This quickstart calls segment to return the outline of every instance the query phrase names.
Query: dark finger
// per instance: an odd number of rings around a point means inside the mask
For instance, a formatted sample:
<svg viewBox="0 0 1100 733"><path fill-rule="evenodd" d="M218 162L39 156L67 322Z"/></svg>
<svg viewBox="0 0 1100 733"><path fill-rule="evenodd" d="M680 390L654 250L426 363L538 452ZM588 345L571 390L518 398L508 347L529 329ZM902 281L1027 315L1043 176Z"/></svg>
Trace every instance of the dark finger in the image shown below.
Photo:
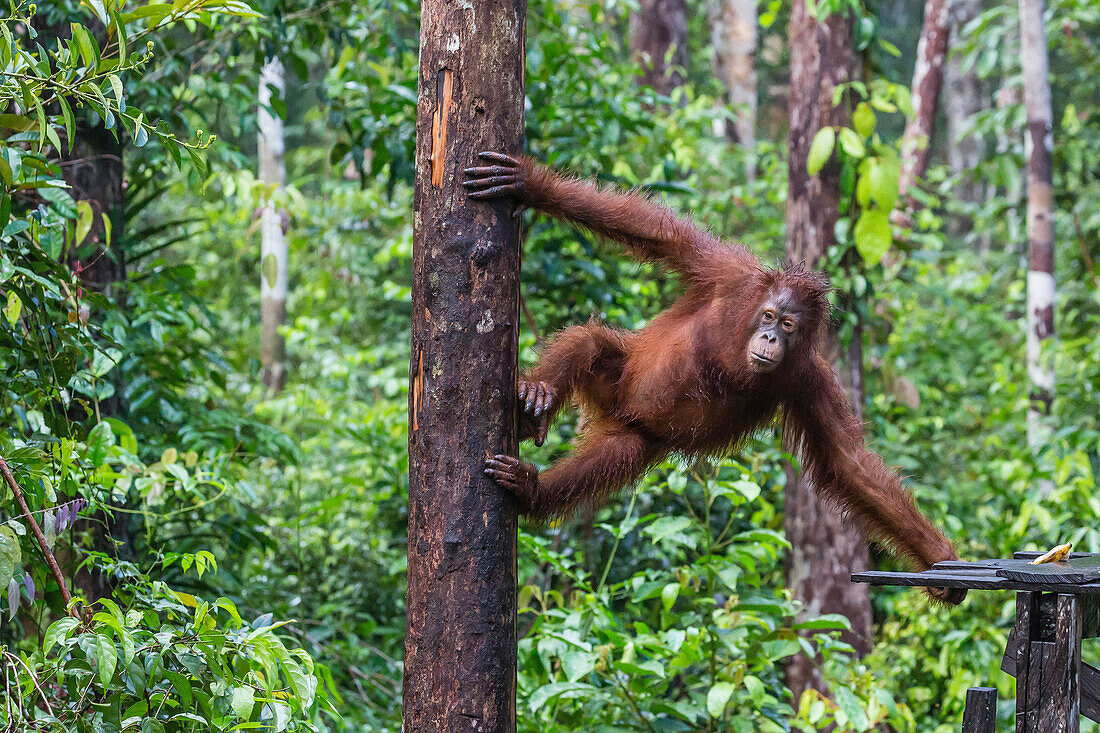
<svg viewBox="0 0 1100 733"><path fill-rule="evenodd" d="M499 484L505 487L517 488L517 484L513 474L486 469L485 474Z"/></svg>
<svg viewBox="0 0 1100 733"><path fill-rule="evenodd" d="M504 462L489 459L485 463L486 470L505 471L510 472L514 467Z"/></svg>
<svg viewBox="0 0 1100 733"><path fill-rule="evenodd" d="M549 396L545 387L540 387L535 409L535 416L539 417L546 411L549 400Z"/></svg>
<svg viewBox="0 0 1100 733"><path fill-rule="evenodd" d="M515 193L517 189L515 184L504 186L500 186L493 188L469 193L468 197L474 199L486 199L508 195Z"/></svg>
<svg viewBox="0 0 1100 733"><path fill-rule="evenodd" d="M525 402L529 393L530 385L526 382L520 382L518 393L518 398L520 402Z"/></svg>
<svg viewBox="0 0 1100 733"><path fill-rule="evenodd" d="M517 170L513 167L494 165L495 166L473 167L464 169L464 173L469 176L483 178L488 176L509 175L515 175Z"/></svg>
<svg viewBox="0 0 1100 733"><path fill-rule="evenodd" d="M497 454L490 460L495 460L506 464L512 466L517 466L520 462L518 458L504 454Z"/></svg>
<svg viewBox="0 0 1100 733"><path fill-rule="evenodd" d="M474 189L487 187L497 185L516 184L516 177L513 175L503 175L484 178L473 178L463 181L462 185L468 189Z"/></svg>
<svg viewBox="0 0 1100 733"><path fill-rule="evenodd" d="M502 153L490 151L484 151L479 153L479 157L483 159L499 163L507 164L512 166L516 166L520 163L516 159L508 155Z"/></svg>

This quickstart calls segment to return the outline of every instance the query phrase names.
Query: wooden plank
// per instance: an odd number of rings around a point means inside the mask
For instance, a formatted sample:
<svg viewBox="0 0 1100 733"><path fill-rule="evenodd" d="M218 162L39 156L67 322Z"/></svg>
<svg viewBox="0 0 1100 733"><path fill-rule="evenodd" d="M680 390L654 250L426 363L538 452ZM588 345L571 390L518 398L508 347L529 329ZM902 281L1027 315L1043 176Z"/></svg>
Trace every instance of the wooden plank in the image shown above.
<svg viewBox="0 0 1100 733"><path fill-rule="evenodd" d="M971 687L967 693L962 726L962 733L994 733L995 729L997 698L997 689L988 687Z"/></svg>
<svg viewBox="0 0 1100 733"><path fill-rule="evenodd" d="M1045 551L1018 551L1013 553L1013 559L1019 559L1032 560L1046 553ZM1095 558L1100 557L1100 553L1072 552L1067 556L1070 558L1091 557ZM986 561L978 561L982 562Z"/></svg>
<svg viewBox="0 0 1100 733"><path fill-rule="evenodd" d="M859 582L883 586L916 587L949 587L986 590L1014 590L1044 592L1071 593L1079 595L1100 595L1100 581L1081 584L1070 584L1043 582L1023 582L1009 579L992 574L961 574L945 571L930 570L922 572L867 571L853 574L851 578L853 582Z"/></svg>
<svg viewBox="0 0 1100 733"><path fill-rule="evenodd" d="M950 587L976 589L1005 589L1010 581L992 574L983 576L963 575L935 572L915 573L876 571L868 571L851 575L853 582L863 582L875 585L937 587Z"/></svg>
<svg viewBox="0 0 1100 733"><path fill-rule="evenodd" d="M1080 725L1080 697L1079 676L1082 621L1080 605L1076 597L1069 594L1058 594L1057 599L1057 616L1054 642L1040 642L1045 648L1037 694L1031 694L1033 683L1029 682L1029 705L1033 696L1038 704L1040 733L1078 733Z"/></svg>
<svg viewBox="0 0 1100 733"><path fill-rule="evenodd" d="M1058 562L1033 565L1024 561L1016 561L1022 564L1005 565L997 569L997 574L1012 580L1023 582L1070 584L1089 583L1100 579L1100 558L1092 557L1080 557Z"/></svg>

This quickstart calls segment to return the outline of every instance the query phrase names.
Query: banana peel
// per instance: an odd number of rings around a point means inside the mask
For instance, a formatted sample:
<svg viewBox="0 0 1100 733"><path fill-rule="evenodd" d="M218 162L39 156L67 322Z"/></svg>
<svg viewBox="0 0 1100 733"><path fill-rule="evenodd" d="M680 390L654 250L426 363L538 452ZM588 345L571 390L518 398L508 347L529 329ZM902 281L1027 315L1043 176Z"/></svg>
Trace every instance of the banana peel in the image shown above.
<svg viewBox="0 0 1100 733"><path fill-rule="evenodd" d="M1066 543L1053 548L1039 557L1028 563L1030 565L1036 565L1057 562L1063 559L1069 554L1072 547L1072 543Z"/></svg>

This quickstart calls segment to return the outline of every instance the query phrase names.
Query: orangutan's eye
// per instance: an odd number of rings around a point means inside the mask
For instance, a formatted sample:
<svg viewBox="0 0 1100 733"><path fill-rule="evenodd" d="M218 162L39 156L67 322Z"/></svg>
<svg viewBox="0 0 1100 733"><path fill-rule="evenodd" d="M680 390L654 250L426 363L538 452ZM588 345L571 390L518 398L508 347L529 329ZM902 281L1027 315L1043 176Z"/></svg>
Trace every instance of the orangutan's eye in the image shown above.
<svg viewBox="0 0 1100 733"><path fill-rule="evenodd" d="M774 320L776 316L774 311L770 310L764 310L763 317L764 321L770 322Z"/></svg>
<svg viewBox="0 0 1100 733"><path fill-rule="evenodd" d="M797 325L790 319L785 319L782 323L782 328L788 333L793 333Z"/></svg>

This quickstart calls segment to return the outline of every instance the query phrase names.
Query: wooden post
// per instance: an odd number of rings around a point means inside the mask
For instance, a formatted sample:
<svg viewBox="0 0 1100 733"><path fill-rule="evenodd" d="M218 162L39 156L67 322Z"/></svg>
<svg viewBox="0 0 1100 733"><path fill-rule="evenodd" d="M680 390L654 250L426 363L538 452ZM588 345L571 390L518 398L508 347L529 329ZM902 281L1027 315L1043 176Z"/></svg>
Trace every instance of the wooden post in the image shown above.
<svg viewBox="0 0 1100 733"><path fill-rule="evenodd" d="M962 733L994 733L995 729L996 716L997 688L980 687L974 687L969 689L967 693L962 726Z"/></svg>
<svg viewBox="0 0 1100 733"><path fill-rule="evenodd" d="M1081 603L1075 595L1059 594L1056 599L1053 634L1040 623L1042 594L1038 592L1022 592L1017 594L1017 619L1015 628L1017 693L1016 704L1016 733L1078 733L1080 725L1081 697L1080 677L1083 622Z"/></svg>
<svg viewBox="0 0 1100 733"><path fill-rule="evenodd" d="M1080 692L1079 675L1081 659L1082 619L1081 604L1076 596L1069 594L1058 594L1056 604L1056 621L1050 659L1050 666L1043 681L1040 708L1041 730L1053 733L1077 733L1080 726Z"/></svg>
<svg viewBox="0 0 1100 733"><path fill-rule="evenodd" d="M472 202L459 184L463 168L477 163L477 153L486 149L519 155L523 147L525 0L422 1L417 137L409 417L409 505L407 613L403 710L404 733L436 733L442 731L515 732L516 650L516 511L513 501L483 474L483 462L489 455L517 451L516 388L519 256L519 227L509 202Z"/></svg>

